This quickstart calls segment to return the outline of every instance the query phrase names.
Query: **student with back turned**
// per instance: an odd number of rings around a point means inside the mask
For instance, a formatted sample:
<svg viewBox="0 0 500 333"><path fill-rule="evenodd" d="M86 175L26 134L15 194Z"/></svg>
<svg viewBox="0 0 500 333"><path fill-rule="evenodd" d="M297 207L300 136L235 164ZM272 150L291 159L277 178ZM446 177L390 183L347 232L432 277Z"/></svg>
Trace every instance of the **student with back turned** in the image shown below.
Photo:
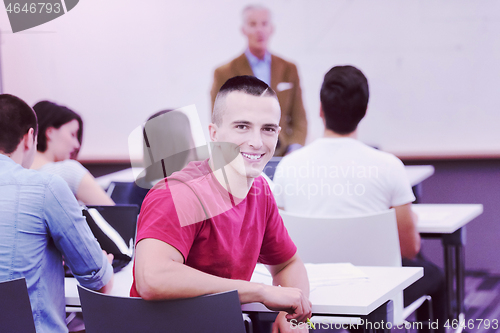
<svg viewBox="0 0 500 333"><path fill-rule="evenodd" d="M321 101L320 114L325 126L324 136L305 147L283 158L277 167L274 177L275 186L274 191L278 206L289 212L304 214L310 216L349 216L373 213L395 208L396 214L403 266L419 266L424 268L424 277L406 289L404 293L405 306L410 304L424 294L433 297L434 320L438 320L442 332L445 316L444 275L438 267L422 258L420 254L420 237L416 227L417 218L410 207L415 199L402 162L393 155L370 147L357 140L357 126L365 115L367 109L369 94L367 79L360 70L351 66L336 66L325 75L320 94ZM428 318L422 313L416 312L420 319L426 323Z"/></svg>
<svg viewBox="0 0 500 333"><path fill-rule="evenodd" d="M213 146L212 156L204 161L194 161L155 186L148 194L143 203L138 224L134 281L130 294L151 300L185 298L231 290L238 290L241 303L260 302L272 310L281 311L274 324L275 332L297 332L287 320L306 321L311 315L311 304L308 298L309 284L305 267L296 252L296 247L289 237L267 183L260 175L264 167L273 155L279 133L280 107L274 91L265 83L252 76L230 78L221 88L216 98L212 120L209 130ZM257 262L265 263L272 274L274 287L249 282Z"/></svg>
<svg viewBox="0 0 500 333"><path fill-rule="evenodd" d="M110 262L112 258L105 255L90 230L75 198L65 181L58 176L28 169L33 161L37 143L36 138L38 128L36 114L24 101L12 95L4 94L0 96L0 282L23 277L26 279L36 330L39 333L51 333L68 332L65 321L64 275L62 256L81 285L91 289L106 292L111 291L113 272Z"/></svg>

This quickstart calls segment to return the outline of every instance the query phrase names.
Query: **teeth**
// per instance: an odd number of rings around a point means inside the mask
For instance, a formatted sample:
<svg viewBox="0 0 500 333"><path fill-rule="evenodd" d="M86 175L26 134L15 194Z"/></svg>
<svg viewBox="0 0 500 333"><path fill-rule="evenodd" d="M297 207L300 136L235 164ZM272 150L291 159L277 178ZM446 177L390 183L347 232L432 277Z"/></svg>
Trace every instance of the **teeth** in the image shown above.
<svg viewBox="0 0 500 333"><path fill-rule="evenodd" d="M251 155L244 153L242 153L243 156L249 159L253 160L257 160L262 156L260 155Z"/></svg>

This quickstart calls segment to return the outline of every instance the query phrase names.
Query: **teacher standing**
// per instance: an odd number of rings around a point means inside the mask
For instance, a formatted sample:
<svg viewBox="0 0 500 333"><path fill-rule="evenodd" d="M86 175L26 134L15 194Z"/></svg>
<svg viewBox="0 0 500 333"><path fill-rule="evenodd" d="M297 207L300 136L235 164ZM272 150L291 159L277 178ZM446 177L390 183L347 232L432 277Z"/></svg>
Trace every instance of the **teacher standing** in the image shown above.
<svg viewBox="0 0 500 333"><path fill-rule="evenodd" d="M211 91L212 111L216 96L221 86L231 77L245 75L252 75L267 83L276 92L281 108L281 116L280 125L282 129L279 135L278 145L274 156L282 156L304 145L307 134L307 119L302 100L302 95L297 68L294 64L268 52L268 42L274 30L271 20L271 13L266 7L258 5L248 5L243 11L243 20L242 31L248 41L248 46L243 54L226 64L216 69L214 73L214 80Z"/></svg>

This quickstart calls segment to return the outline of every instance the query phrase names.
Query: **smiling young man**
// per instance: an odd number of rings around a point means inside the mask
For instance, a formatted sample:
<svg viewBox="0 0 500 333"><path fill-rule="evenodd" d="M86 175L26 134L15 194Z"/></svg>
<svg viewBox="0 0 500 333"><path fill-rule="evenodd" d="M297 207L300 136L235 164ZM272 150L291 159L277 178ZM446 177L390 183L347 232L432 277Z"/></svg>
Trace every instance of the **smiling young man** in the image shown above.
<svg viewBox="0 0 500 333"><path fill-rule="evenodd" d="M150 191L143 202L138 225L134 279L131 295L150 300L184 298L237 289L241 303L260 302L272 310L280 311L273 328L274 332L290 332L292 327L286 320L305 321L311 314L311 304L308 299L309 285L305 268L284 226L273 197L266 182L260 175L265 165L273 155L279 132L280 108L275 93L268 85L254 77L244 76L230 79L222 87L217 97L212 122L209 126L213 146L211 159L201 162L191 162L187 167L167 178ZM266 264L273 277L273 287L249 282L257 261Z"/></svg>

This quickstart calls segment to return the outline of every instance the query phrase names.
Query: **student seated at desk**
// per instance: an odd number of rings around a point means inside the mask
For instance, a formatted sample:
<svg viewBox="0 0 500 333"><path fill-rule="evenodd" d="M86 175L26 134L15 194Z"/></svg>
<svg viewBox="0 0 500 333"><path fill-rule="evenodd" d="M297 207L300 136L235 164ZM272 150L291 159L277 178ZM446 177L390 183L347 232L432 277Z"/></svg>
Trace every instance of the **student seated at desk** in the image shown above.
<svg viewBox="0 0 500 333"><path fill-rule="evenodd" d="M180 111L172 110L162 110L149 117L143 129L143 161L145 169L135 182L129 196L129 203L136 204L141 207L144 198L150 189L159 181L184 168L189 162L198 160L198 156L192 135L190 123L188 117Z"/></svg>
<svg viewBox="0 0 500 333"><path fill-rule="evenodd" d="M114 205L113 201L96 182L94 178L86 168L81 165L78 161L74 160L80 148L82 140L83 124L81 117L73 111L67 108L48 101L43 101L36 104L33 108L37 115L39 126L37 151L32 168L41 171L59 175L67 182L71 190L78 200L86 205Z"/></svg>
<svg viewBox="0 0 500 333"><path fill-rule="evenodd" d="M217 96L209 132L214 145L212 155L209 160L190 162L188 166L157 184L148 194L143 203L138 223L134 276L131 294L149 300L183 298L231 290L238 290L241 303L261 302L270 309L280 312L275 322L275 328L281 332L297 332L287 320L295 319L301 323L311 316L311 304L308 298L309 284L305 267L296 252L297 248L288 235L268 185L260 175L264 167L273 155L279 134L280 107L275 92L266 84L255 77L243 76L229 79L221 88ZM249 282L257 261L268 265L275 287Z"/></svg>
<svg viewBox="0 0 500 333"><path fill-rule="evenodd" d="M289 212L313 216L349 216L373 213L395 208L396 213L403 266L419 266L424 268L424 277L406 289L404 293L405 307L423 295L429 295L433 298L434 320L438 319L440 326L439 332L444 332L443 326L445 319L445 298L444 275L438 267L419 256L420 244L420 237L416 227L417 217L411 210L411 204L415 199L402 162L394 155L371 148L357 140L357 126L366 113L369 95L367 79L360 70L351 66L338 66L331 69L325 76L320 95L321 99L320 114L325 126L324 137L299 150L283 158L278 165L273 179L275 184L274 191L278 206ZM421 316L418 318L426 322L428 318Z"/></svg>
<svg viewBox="0 0 500 333"><path fill-rule="evenodd" d="M103 253L88 226L77 202L65 181L59 176L28 169L33 161L36 150L37 120L35 113L24 101L12 95L4 94L0 96L0 282L24 277L27 284L36 331L40 333L68 333L64 314L65 300L62 255L81 285L91 289L106 292L110 291L112 286L113 269L110 263L112 258Z"/></svg>

